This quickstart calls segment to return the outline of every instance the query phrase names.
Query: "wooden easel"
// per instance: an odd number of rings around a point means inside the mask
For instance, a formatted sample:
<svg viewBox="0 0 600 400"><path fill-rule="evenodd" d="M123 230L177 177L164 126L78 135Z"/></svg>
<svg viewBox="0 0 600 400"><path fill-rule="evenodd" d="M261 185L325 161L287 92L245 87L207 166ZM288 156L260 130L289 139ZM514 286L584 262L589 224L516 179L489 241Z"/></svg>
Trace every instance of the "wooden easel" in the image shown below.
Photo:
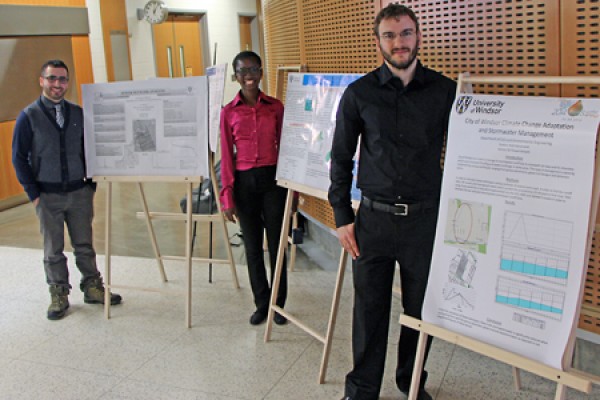
<svg viewBox="0 0 600 400"><path fill-rule="evenodd" d="M163 260L178 260L186 262L187 270L185 295L186 301L185 323L186 327L191 328L191 297L192 261L207 263L224 264L230 264L234 287L239 289L239 284L233 256L229 240L227 227L221 209L220 201L217 201L218 213L213 215L192 214L192 187L202 182L202 177L135 177L101 176L93 178L94 180L107 183L106 200L106 221L105 238L106 242L105 281L106 288L105 297L105 318L110 319L110 288L120 288L174 294L182 294L172 291L168 292L160 289L147 288L122 285L113 285L111 277L111 237L112 215L112 182L137 182L143 211L137 213L137 217L145 219L150 236L152 245L163 283L167 281ZM169 212L150 212L147 203L143 187L143 182L186 182L186 192L187 206L185 214ZM219 222L222 226L224 238L228 255L227 259L202 258L192 257L192 222ZM161 254L152 222L152 220L186 221L186 244L184 256L169 256ZM210 172L213 188L218 193L216 177L212 160L209 160Z"/></svg>
<svg viewBox="0 0 600 400"><path fill-rule="evenodd" d="M324 335L319 333L282 308L276 305L276 301L283 265L283 258L288 242L288 230L290 218L292 214L292 207L294 192L295 191L317 197L326 200L327 194L321 191L296 183L285 180L278 180L278 185L287 188L288 192L285 207L282 228L280 236L279 247L271 295L264 340L268 343L271 335L273 318L275 311L285 317L292 323L318 340L324 345L318 381L324 383L337 316L337 315L347 259L347 253L342 249L339 262L334 292L331 305L327 329Z"/></svg>
<svg viewBox="0 0 600 400"><path fill-rule="evenodd" d="M572 369L565 371L559 370L519 355L470 338L405 315L401 315L400 324L420 332L410 391L408 400L416 400L420 382L420 372L423 367L427 340L429 335L433 336L513 366L513 373L516 390L520 390L520 380L519 369L523 369L556 382L557 386L555 400L566 400L566 388L569 387L590 394L592 380L599 381L600 377L593 377ZM500 77L490 76L469 76L469 74L460 74L458 80L457 95L463 93L472 93L472 84L600 84L600 77L580 77L576 76L568 77L521 76L517 77L504 76ZM592 195L592 210L588 224L588 238L586 254L590 254L592 237L596 219L596 212L599 200L600 180L600 147L596 146L595 172ZM573 333L567 350L571 355L574 348L574 338ZM581 295L579 300L581 304Z"/></svg>

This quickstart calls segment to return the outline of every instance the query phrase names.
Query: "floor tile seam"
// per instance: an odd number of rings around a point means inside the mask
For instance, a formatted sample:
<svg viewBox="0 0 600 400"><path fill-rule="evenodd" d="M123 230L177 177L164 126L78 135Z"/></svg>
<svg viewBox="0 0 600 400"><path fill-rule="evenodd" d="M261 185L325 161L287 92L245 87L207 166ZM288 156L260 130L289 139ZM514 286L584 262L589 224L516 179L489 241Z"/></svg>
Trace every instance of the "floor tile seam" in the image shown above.
<svg viewBox="0 0 600 400"><path fill-rule="evenodd" d="M41 341L42 342L37 343L27 350L21 353L17 356L12 358L16 360L22 361L26 361L30 362L32 360L28 360L22 357L26 357L29 353L31 353L35 351L43 345L44 345L51 340L58 338L60 336L59 334L55 334L53 333L51 337L47 337L46 339Z"/></svg>
<svg viewBox="0 0 600 400"><path fill-rule="evenodd" d="M435 400L440 393L443 385L447 375L450 369L451 364L458 347L456 344L452 344L452 350L449 357L441 377L440 376L439 385L433 392L434 396L433 396Z"/></svg>
<svg viewBox="0 0 600 400"><path fill-rule="evenodd" d="M148 357L135 368L132 368L130 372L126 374L122 375L116 375L108 374L108 376L119 378L119 382L113 386L113 388L117 386L126 379L135 380L130 377L139 371L150 362L156 359L160 355L164 353L170 346L174 345L176 341L180 338L178 337L174 339L169 343L166 343L162 345L160 349L156 349L154 355ZM141 381L140 379L136 381ZM146 382L145 380L141 382ZM153 381L149 383L154 383Z"/></svg>
<svg viewBox="0 0 600 400"><path fill-rule="evenodd" d="M127 377L117 377L118 381L111 387L104 390L99 396L94 399L97 400L102 400L102 398L106 395L107 395L116 387L127 379Z"/></svg>
<svg viewBox="0 0 600 400"><path fill-rule="evenodd" d="M83 368L78 367L78 368L71 367L63 364L59 365L41 361L31 361L33 360L19 358L14 361L16 361L36 365L44 366L54 368L60 368L76 372L89 374L94 375L100 375L104 377L117 378L119 379L124 377L121 375L116 375L108 373L102 372L97 371L99 370L90 370Z"/></svg>
<svg viewBox="0 0 600 400"><path fill-rule="evenodd" d="M314 342L319 342L315 337L310 336L311 340L308 341L304 348L288 366L278 379L274 382L269 390L264 395L261 400L266 399L269 395L282 381L290 372L296 364L306 353L310 348Z"/></svg>

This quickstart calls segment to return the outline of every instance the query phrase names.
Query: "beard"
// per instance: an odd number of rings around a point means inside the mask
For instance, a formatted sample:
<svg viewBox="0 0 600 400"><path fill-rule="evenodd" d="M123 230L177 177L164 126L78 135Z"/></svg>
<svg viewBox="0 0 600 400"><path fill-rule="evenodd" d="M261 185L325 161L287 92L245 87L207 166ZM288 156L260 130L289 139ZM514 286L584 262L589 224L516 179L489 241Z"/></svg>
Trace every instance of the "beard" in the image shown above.
<svg viewBox="0 0 600 400"><path fill-rule="evenodd" d="M419 48L417 43L414 48L409 52L408 59L404 62L399 62L393 59L392 54L385 51L385 50L381 49L382 56L387 62L395 68L402 70L408 68L415 60L417 56ZM392 48L392 53L394 50Z"/></svg>
<svg viewBox="0 0 600 400"><path fill-rule="evenodd" d="M60 88L55 90L52 88L44 88L44 90L43 91L46 97L55 101L59 101L63 99L66 92L67 91Z"/></svg>

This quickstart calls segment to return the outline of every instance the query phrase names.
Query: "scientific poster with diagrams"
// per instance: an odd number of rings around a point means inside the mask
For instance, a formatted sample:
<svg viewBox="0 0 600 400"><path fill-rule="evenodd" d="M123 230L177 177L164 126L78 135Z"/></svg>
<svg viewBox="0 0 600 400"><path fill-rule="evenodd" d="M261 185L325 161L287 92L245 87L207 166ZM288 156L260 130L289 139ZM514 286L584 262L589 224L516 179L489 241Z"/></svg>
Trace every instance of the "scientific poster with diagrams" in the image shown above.
<svg viewBox="0 0 600 400"><path fill-rule="evenodd" d="M290 73L288 77L284 118L277 171L277 178L301 184L327 193L330 184L329 175L331 152L331 147L335 126L337 109L342 95L348 85L363 75L357 74L322 74ZM354 187L353 194L353 199L357 199L358 194Z"/></svg>
<svg viewBox="0 0 600 400"><path fill-rule="evenodd" d="M537 98L463 94L455 102L450 121L441 200L431 270L422 317L425 321L513 352L556 368L563 368L563 358L575 324L588 260L586 252L592 196L596 136L600 120L600 99Z"/></svg>
<svg viewBox="0 0 600 400"><path fill-rule="evenodd" d="M168 79L159 79L83 85L82 89L84 114L85 148L88 177L99 176L125 176L136 177L159 176L208 176L208 98L207 77L195 77Z"/></svg>

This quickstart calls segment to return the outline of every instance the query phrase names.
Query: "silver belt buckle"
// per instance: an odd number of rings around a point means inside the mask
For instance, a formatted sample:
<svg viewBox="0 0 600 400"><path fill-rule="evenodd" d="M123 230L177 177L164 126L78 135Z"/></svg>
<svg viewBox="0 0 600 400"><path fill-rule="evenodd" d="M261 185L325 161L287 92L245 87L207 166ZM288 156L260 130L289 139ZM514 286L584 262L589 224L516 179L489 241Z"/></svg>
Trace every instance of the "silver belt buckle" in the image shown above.
<svg viewBox="0 0 600 400"><path fill-rule="evenodd" d="M407 216L408 214L408 204L397 203L393 205L399 208L403 208L403 211L399 212L394 212L394 215L399 216Z"/></svg>

